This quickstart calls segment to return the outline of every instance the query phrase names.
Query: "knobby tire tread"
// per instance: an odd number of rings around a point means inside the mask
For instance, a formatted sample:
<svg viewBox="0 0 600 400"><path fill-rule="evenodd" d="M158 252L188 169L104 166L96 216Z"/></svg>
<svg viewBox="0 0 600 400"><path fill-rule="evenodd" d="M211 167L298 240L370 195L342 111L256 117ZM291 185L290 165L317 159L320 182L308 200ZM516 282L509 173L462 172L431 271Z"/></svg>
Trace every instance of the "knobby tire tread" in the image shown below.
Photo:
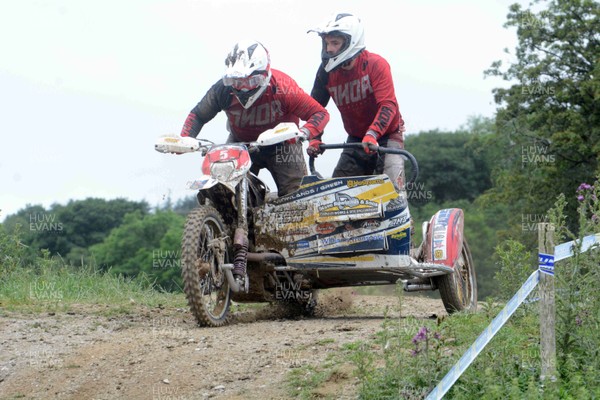
<svg viewBox="0 0 600 400"><path fill-rule="evenodd" d="M202 230L207 220L214 219L221 230L220 234L225 232L225 225L220 215L214 207L205 205L191 211L187 218L182 239L182 275L184 286L184 290L190 309L198 324L202 326L215 327L224 326L230 322L229 308L231 300L227 301L225 314L223 318L217 319L210 316L204 307L200 284L201 277L198 271L196 251Z"/></svg>
<svg viewBox="0 0 600 400"><path fill-rule="evenodd" d="M471 297L468 292L466 296L475 298L472 303L468 298L464 303L460 299L461 297L459 293L460 289L455 283L455 273L441 276L436 278L436 283L439 289L441 298L446 310L449 314L460 311L475 309L477 305L477 283L475 270L472 259L472 256L468 245L465 238L463 241L463 247L461 251L466 258L465 262L466 264L463 268L467 269L469 273L469 277L471 288Z"/></svg>

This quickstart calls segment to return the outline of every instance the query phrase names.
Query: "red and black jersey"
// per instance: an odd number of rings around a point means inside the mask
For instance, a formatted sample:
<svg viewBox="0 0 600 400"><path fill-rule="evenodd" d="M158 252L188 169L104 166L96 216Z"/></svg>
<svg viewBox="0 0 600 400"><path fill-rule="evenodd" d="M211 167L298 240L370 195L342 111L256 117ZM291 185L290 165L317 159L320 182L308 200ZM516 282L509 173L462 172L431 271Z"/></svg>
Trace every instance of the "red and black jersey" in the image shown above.
<svg viewBox="0 0 600 400"><path fill-rule="evenodd" d="M376 54L363 50L356 59L354 67L348 71L340 67L328 73L320 66L311 94L322 106L326 106L331 97L340 111L345 130L348 134L355 137L362 138L368 130L373 130L380 136L396 131L404 124L395 95L390 66L384 58Z"/></svg>
<svg viewBox="0 0 600 400"><path fill-rule="evenodd" d="M220 79L211 87L203 98L190 112L180 135L196 137L203 126L222 110L226 113L231 131L239 141L254 141L264 131L272 128L282 122L294 122L298 124L299 120L306 121L304 127L309 130L311 138L321 135L325 126L329 120L329 114L325 108L300 88L292 78L280 71L271 69L272 75L269 84L263 94L248 109L244 108L233 94L231 88L224 85Z"/></svg>

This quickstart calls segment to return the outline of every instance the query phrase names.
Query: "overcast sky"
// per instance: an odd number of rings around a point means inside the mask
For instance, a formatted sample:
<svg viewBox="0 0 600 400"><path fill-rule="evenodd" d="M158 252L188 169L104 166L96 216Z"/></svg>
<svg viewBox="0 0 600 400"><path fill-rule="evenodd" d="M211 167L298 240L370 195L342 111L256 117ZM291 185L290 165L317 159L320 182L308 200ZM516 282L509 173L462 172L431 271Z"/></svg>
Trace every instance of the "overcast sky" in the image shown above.
<svg viewBox="0 0 600 400"><path fill-rule="evenodd" d="M321 44L317 34L306 32L328 18L333 12L351 12L363 19L367 49L385 57L391 65L398 100L409 134L431 129L456 130L472 115L494 116L492 88L507 85L496 79L484 79L483 72L495 60L508 58L502 49L515 47L515 33L503 27L511 0L392 0L388 1L182 0L96 0L13 0L0 3L0 121L3 141L0 147L0 220L29 204L49 205L87 197L118 198L147 201L154 207L170 196L174 200L190 194L185 183L200 176L200 154L177 156L156 153L153 149L154 139L165 133L179 133L187 114L223 72L225 56L237 40L254 37L270 50L272 66L292 76L305 91L310 92L320 57ZM329 143L342 142L346 136L333 101L328 107L332 116L323 140ZM217 142L225 141L225 118L221 112L199 135ZM329 151L317 161L321 174L330 176L340 152ZM260 174L274 187L266 170Z"/></svg>

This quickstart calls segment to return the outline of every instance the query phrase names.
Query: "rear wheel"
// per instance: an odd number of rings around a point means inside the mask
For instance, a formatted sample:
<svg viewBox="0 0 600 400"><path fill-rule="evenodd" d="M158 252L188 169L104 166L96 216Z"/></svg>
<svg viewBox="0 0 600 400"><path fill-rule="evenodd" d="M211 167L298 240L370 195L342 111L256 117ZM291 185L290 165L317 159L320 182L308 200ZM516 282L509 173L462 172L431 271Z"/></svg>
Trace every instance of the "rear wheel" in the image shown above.
<svg viewBox="0 0 600 400"><path fill-rule="evenodd" d="M436 283L439 289L442 300L446 310L449 313L466 310L475 310L477 306L477 287L476 274L470 250L466 240L464 238L461 253L456 262L454 268L454 272L451 274L440 276L436 278Z"/></svg>
<svg viewBox="0 0 600 400"><path fill-rule="evenodd" d="M226 236L223 220L217 211L211 206L202 206L193 210L188 216L184 230L182 245L182 276L184 284L184 290L189 306L199 325L206 326L222 326L228 323L230 303L230 290L224 272L220 267L229 260L225 244Z"/></svg>

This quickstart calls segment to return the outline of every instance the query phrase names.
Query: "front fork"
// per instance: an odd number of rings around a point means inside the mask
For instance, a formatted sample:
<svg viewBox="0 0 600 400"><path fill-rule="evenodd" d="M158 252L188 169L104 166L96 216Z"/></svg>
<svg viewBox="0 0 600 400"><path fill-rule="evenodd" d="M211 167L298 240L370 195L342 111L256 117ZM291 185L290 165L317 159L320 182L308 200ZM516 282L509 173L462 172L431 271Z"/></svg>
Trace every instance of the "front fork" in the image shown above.
<svg viewBox="0 0 600 400"><path fill-rule="evenodd" d="M249 281L246 273L248 246L249 246L248 235L248 221L247 216L248 204L247 200L248 192L248 178L244 177L236 187L236 207L238 212L237 225L234 235L233 241L234 255L233 265L226 267L226 276L232 292L238 292L243 291L247 293L249 288ZM244 277L244 284L242 287L235 279L233 274Z"/></svg>

